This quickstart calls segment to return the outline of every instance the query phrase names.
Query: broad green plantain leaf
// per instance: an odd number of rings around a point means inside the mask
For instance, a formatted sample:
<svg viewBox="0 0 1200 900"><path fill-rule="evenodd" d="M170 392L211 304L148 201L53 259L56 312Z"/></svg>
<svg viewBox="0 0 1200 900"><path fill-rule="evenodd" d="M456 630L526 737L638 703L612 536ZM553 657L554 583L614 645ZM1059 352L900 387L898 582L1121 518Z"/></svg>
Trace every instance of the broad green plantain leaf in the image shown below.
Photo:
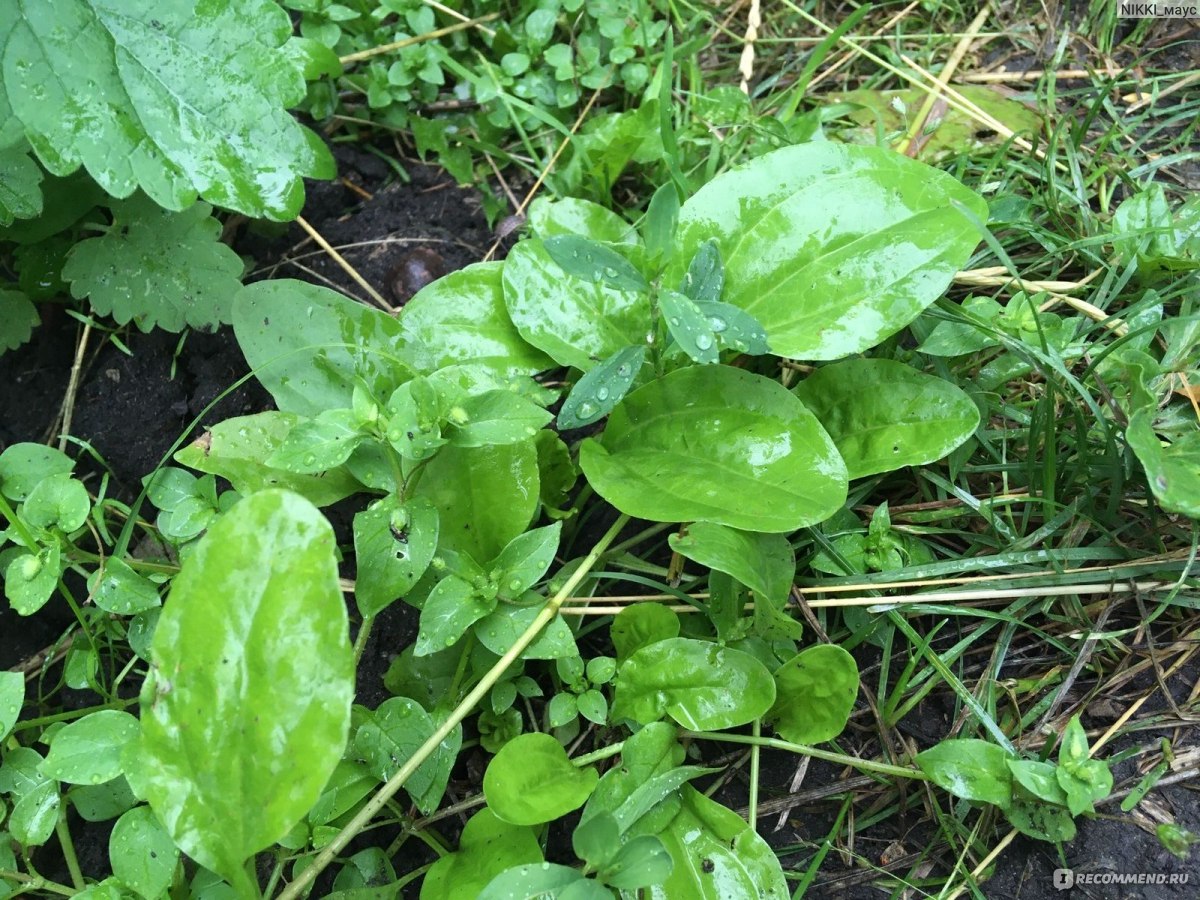
<svg viewBox="0 0 1200 900"><path fill-rule="evenodd" d="M523 864L539 863L544 859L533 829L526 826L512 825L497 817L493 811L485 807L474 815L463 828L457 851L443 856L430 869L422 882L420 900L461 900L478 897L491 880L505 870Z"/></svg>
<svg viewBox="0 0 1200 900"><path fill-rule="evenodd" d="M578 381L562 405L557 420L558 427L563 430L583 427L604 417L623 399L633 384L645 362L647 347L645 343L621 349L589 371Z"/></svg>
<svg viewBox="0 0 1200 900"><path fill-rule="evenodd" d="M233 299L240 288L243 263L237 253L219 240L222 227L207 204L197 203L180 212L165 211L142 194L112 205L113 222L106 234L79 242L70 251L61 277L71 284L71 294L77 299L88 297L97 313L111 315L121 325L132 321L144 332L156 327L177 333L186 327L209 328L231 321Z"/></svg>
<svg viewBox="0 0 1200 900"><path fill-rule="evenodd" d="M774 675L776 686L776 701L766 718L774 723L776 731L786 740L794 743L813 744L831 740L842 732L852 711L859 687L859 675L855 659L838 645L824 644L807 648L777 670Z"/></svg>
<svg viewBox="0 0 1200 900"><path fill-rule="evenodd" d="M0 290L0 354L7 350L14 349L27 342L32 334L32 329L41 322L36 308L22 291Z"/></svg>
<svg viewBox="0 0 1200 900"><path fill-rule="evenodd" d="M644 342L651 325L650 304L647 295L638 291L616 290L605 285L568 276L552 259L540 241L531 238L516 245L506 259L502 273L505 304L515 326L525 340L547 354L557 363L588 371L600 361L626 347Z"/></svg>
<svg viewBox="0 0 1200 900"><path fill-rule="evenodd" d="M851 479L940 460L968 439L980 424L979 408L963 390L945 380L921 373L899 362L885 359L850 359L820 367L795 388L795 394L819 419L841 452Z"/></svg>
<svg viewBox="0 0 1200 900"><path fill-rule="evenodd" d="M963 208L982 221L988 216L985 202L948 175L885 149L816 142L775 150L712 180L682 206L679 224L679 253L666 281L678 284L686 264L707 240L716 239L724 265L725 288L721 299L750 312L766 329L772 351L783 356L818 360L835 359L865 350L904 327L943 292L979 241L980 235Z"/></svg>
<svg viewBox="0 0 1200 900"><path fill-rule="evenodd" d="M376 397L387 397L410 377L400 324L391 316L353 301L331 290L287 278L251 284L241 289L234 302L233 327L240 347L255 375L271 393L281 411L315 417L325 410L351 407L355 381L361 378Z"/></svg>
<svg viewBox="0 0 1200 900"><path fill-rule="evenodd" d="M102 710L83 717L65 726L55 736L48 755L41 766L43 774L58 781L76 784L101 784L117 778L122 772L121 755L126 745L138 736L138 720L128 713L115 710Z"/></svg>
<svg viewBox="0 0 1200 900"><path fill-rule="evenodd" d="M480 560L491 560L515 537L525 531L538 505L540 483L535 444L532 440L508 445L478 448L445 447L425 467L412 497L426 499L438 510L440 518L440 544L443 549L463 551Z"/></svg>
<svg viewBox="0 0 1200 900"><path fill-rule="evenodd" d="M244 498L214 523L185 560L158 621L152 647L153 667L141 696L142 737L126 770L136 793L146 798L181 850L246 894L253 891L243 862L283 837L315 803L346 748L354 686L354 665L346 609L339 587L333 530L315 507L294 493L271 489Z"/></svg>
<svg viewBox="0 0 1200 900"><path fill-rule="evenodd" d="M126 886L147 900L155 900L165 895L174 875L179 855L179 851L171 837L163 828L149 807L139 806L125 812L115 824L109 843L109 857L113 873Z"/></svg>
<svg viewBox="0 0 1200 900"><path fill-rule="evenodd" d="M186 208L199 194L211 203L257 217L290 220L303 204L302 177L330 178L335 173L331 155L318 138L298 124L285 109L302 101L306 89L301 72L282 48L292 33L286 12L268 0L227 0L172 6L149 0L16 0L15 17L0 58L0 79L14 114L44 166L55 175L67 175L82 165L112 196L127 197L141 186L158 205L175 210Z"/></svg>
<svg viewBox="0 0 1200 900"><path fill-rule="evenodd" d="M401 504L393 493L355 515L353 522L355 553L358 567L355 584L355 597L360 613L365 617L372 617L412 589L429 566L437 546L439 530L438 512L424 500L414 500Z"/></svg>
<svg viewBox="0 0 1200 900"><path fill-rule="evenodd" d="M362 489L357 480L341 467L317 475L299 474L271 467L264 462L281 446L302 418L292 413L269 411L225 420L214 425L198 439L175 455L176 461L202 472L222 476L240 493L246 494L272 487L290 490L303 496L316 506L328 505Z"/></svg>
<svg viewBox="0 0 1200 900"><path fill-rule="evenodd" d="M1130 419L1126 432L1126 440L1145 470L1151 490L1162 507L1169 511L1200 519L1200 432L1193 432L1165 446L1151 426L1152 413L1147 410L1138 410Z"/></svg>
<svg viewBox="0 0 1200 900"><path fill-rule="evenodd" d="M566 234L578 234L600 241L612 243L636 243L638 239L636 229L617 214L591 201L569 197L553 200L538 196L529 207L528 226L535 237L544 238Z"/></svg>
<svg viewBox="0 0 1200 900"><path fill-rule="evenodd" d="M399 319L405 338L411 343L413 367L422 374L429 374L450 365L462 363L480 364L502 376L529 375L553 367L554 362L523 339L513 324L505 307L501 278L503 262L475 264L442 277L421 290L405 305Z"/></svg>
<svg viewBox="0 0 1200 900"><path fill-rule="evenodd" d="M613 720L624 717L642 724L655 722L667 715L684 727L697 730L712 730L736 727L750 722L768 712L775 699L775 684L765 666L748 653L689 638L669 638L642 647L620 665L615 682L615 698L612 709Z"/></svg>
<svg viewBox="0 0 1200 900"><path fill-rule="evenodd" d="M790 895L776 854L766 842L737 814L704 796L689 785L680 788L681 809L666 829L657 835L671 855L673 864L671 874L664 882L644 888L642 894L648 900L674 900L685 897L689 900L725 900L736 897L755 898L759 900L786 900Z"/></svg>
<svg viewBox="0 0 1200 900"><path fill-rule="evenodd" d="M573 765L562 746L551 734L535 732L518 736L504 746L490 762L484 776L483 787L488 806L500 819L516 825L535 825L551 821L583 805L595 787L599 777L594 767L579 768Z"/></svg>
<svg viewBox="0 0 1200 900"><path fill-rule="evenodd" d="M957 797L1007 808L1012 797L1012 774L1007 764L1013 757L1002 748L985 740L973 739L946 739L914 757L918 767L940 787Z"/></svg>
<svg viewBox="0 0 1200 900"><path fill-rule="evenodd" d="M19 717L25 698L25 691L24 678L22 672L6 671L0 671L0 740L6 738Z"/></svg>
<svg viewBox="0 0 1200 900"><path fill-rule="evenodd" d="M835 447L815 416L776 381L724 365L681 368L633 392L612 412L601 440L588 439L581 446L580 464L596 492L626 514L654 521L709 521L751 531L788 532L823 520L843 505L847 489L846 469Z"/></svg>
<svg viewBox="0 0 1200 900"><path fill-rule="evenodd" d="M43 178L41 170L25 148L19 143L14 146L0 149L0 226L7 226L17 219L30 219L39 216L43 209L43 198L40 186Z"/></svg>

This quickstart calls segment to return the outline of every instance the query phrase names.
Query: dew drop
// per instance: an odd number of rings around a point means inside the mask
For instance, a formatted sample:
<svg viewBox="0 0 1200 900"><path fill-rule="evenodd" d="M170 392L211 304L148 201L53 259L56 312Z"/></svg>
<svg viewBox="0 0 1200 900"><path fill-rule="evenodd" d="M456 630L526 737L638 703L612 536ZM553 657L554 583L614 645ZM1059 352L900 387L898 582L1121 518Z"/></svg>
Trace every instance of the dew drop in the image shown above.
<svg viewBox="0 0 1200 900"><path fill-rule="evenodd" d="M610 392L608 388L603 386L598 389L596 395L597 399L602 402L607 400L610 396Z"/></svg>
<svg viewBox="0 0 1200 900"><path fill-rule="evenodd" d="M577 414L581 418L586 418L592 416L596 411L596 407L591 402L585 401L578 406Z"/></svg>
<svg viewBox="0 0 1200 900"><path fill-rule="evenodd" d="M722 317L714 316L709 319L710 328L715 332L720 333L726 330L728 324Z"/></svg>
<svg viewBox="0 0 1200 900"><path fill-rule="evenodd" d="M617 376L624 378L630 376L630 366L627 364L622 364L617 370Z"/></svg>
<svg viewBox="0 0 1200 900"><path fill-rule="evenodd" d="M522 586L521 581L514 579L509 581L508 587L510 592L516 592L521 590Z"/></svg>
<svg viewBox="0 0 1200 900"><path fill-rule="evenodd" d="M615 268L611 267L604 267L604 275L610 278L615 278L618 274Z"/></svg>
<svg viewBox="0 0 1200 900"><path fill-rule="evenodd" d="M314 465L316 461L316 458L314 454L306 454L303 459L305 465L310 466Z"/></svg>
<svg viewBox="0 0 1200 900"><path fill-rule="evenodd" d="M669 322L674 327L678 327L680 324L680 318L677 316L671 316Z"/></svg>
<svg viewBox="0 0 1200 900"><path fill-rule="evenodd" d="M701 334L696 336L695 341L696 346L701 350L706 350L712 347L713 343L712 337L707 334Z"/></svg>

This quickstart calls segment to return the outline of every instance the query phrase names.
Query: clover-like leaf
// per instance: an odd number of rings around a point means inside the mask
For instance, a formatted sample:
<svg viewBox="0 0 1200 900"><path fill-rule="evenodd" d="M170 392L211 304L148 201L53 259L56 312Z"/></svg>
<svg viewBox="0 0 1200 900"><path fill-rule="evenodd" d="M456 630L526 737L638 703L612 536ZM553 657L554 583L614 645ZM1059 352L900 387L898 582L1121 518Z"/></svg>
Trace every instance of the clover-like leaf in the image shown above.
<svg viewBox="0 0 1200 900"><path fill-rule="evenodd" d="M198 203L178 213L162 209L142 194L112 205L113 224L105 234L75 244L61 273L77 300L87 296L98 313L113 316L120 325L133 321L144 332L156 327L177 333L187 327L210 327L231 321L233 298L241 286L242 261L234 250L220 242L221 226L206 203Z"/></svg>
<svg viewBox="0 0 1200 900"><path fill-rule="evenodd" d="M298 213L303 201L302 177L332 177L333 159L317 137L300 126L285 110L303 99L306 86L298 66L282 48L292 31L286 12L270 0L227 0L171 6L152 0L17 0L1 45L0 79L12 111L43 164L55 175L67 175L82 165L112 196L127 197L140 187L163 208L182 210L200 194L209 202L253 216L289 220Z"/></svg>

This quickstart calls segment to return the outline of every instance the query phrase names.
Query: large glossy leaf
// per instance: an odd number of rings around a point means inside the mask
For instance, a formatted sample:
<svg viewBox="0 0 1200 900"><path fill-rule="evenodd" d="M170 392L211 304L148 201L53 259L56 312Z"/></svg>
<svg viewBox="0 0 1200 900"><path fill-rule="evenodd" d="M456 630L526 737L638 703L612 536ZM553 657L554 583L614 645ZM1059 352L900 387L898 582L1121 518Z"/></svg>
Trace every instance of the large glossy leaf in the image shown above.
<svg viewBox="0 0 1200 900"><path fill-rule="evenodd" d="M750 722L767 712L775 700L775 684L765 666L750 654L708 642L685 638L671 638L653 643L634 652L618 669L612 713L613 720L624 717L646 725L667 715L686 728L701 730L730 728Z"/></svg>
<svg viewBox="0 0 1200 900"><path fill-rule="evenodd" d="M405 306L399 319L406 338L411 342L413 366L421 373L428 374L447 366L464 363L481 364L504 376L531 374L553 367L553 361L525 341L514 326L505 307L501 278L504 262L476 264L449 274L422 289Z"/></svg>
<svg viewBox="0 0 1200 900"><path fill-rule="evenodd" d="M257 377L272 394L280 410L314 417L326 410L351 406L355 378L361 378L377 397L386 398L409 377L409 367L405 364L401 326L391 316L353 301L333 291L295 280L280 279L244 286L234 301L233 324L238 343Z"/></svg>
<svg viewBox="0 0 1200 900"><path fill-rule="evenodd" d="M978 407L964 391L947 381L917 371L902 363L885 359L856 359L840 361L816 370L795 388L796 396L819 418L845 460L850 479L939 460L967 440L981 421Z"/></svg>
<svg viewBox="0 0 1200 900"><path fill-rule="evenodd" d="M249 856L281 839L314 804L346 747L355 674L346 611L339 587L333 530L315 507L290 491L269 490L246 497L215 522L184 562L158 622L152 649L154 668L142 691L142 737L127 772L136 792L146 798L182 850L245 893L251 890L243 863Z"/></svg>
<svg viewBox="0 0 1200 900"><path fill-rule="evenodd" d="M1001 747L983 740L972 739L946 739L914 757L918 767L938 785L952 794L963 799L1007 807L1012 797L1012 776L1007 762L1014 758Z"/></svg>
<svg viewBox="0 0 1200 900"><path fill-rule="evenodd" d="M530 204L528 215L528 226L536 237L543 238L565 234L576 234L611 243L624 242L636 243L638 239L636 229L617 214L593 202L583 199L567 197L555 200L539 197Z"/></svg>
<svg viewBox="0 0 1200 900"><path fill-rule="evenodd" d="M681 787L682 807L668 827L658 835L672 857L673 866L670 876L663 883L646 887L643 895L654 900L674 900L685 897L691 900L725 900L736 897L764 900L786 900L790 895L777 857L769 845L737 814L704 796L689 785Z"/></svg>
<svg viewBox="0 0 1200 900"><path fill-rule="evenodd" d="M420 900L455 900L478 897L491 880L505 870L518 865L541 862L544 857L532 828L506 823L486 807L474 815L463 828L458 850L442 857L429 870L422 882Z"/></svg>
<svg viewBox="0 0 1200 900"><path fill-rule="evenodd" d="M176 461L202 472L221 476L229 481L236 491L245 494L268 488L283 488L296 492L318 506L331 504L361 489L357 480L341 467L315 475L294 473L267 465L266 459L282 446L288 435L301 419L295 414L276 411L265 412L225 420L214 425L198 439L175 455Z"/></svg>
<svg viewBox="0 0 1200 900"><path fill-rule="evenodd" d="M819 142L779 149L712 180L682 206L679 223L679 253L667 283L678 284L685 266L705 240L716 239L725 268L725 288L721 299L749 311L765 326L773 353L807 359L835 359L865 350L907 325L943 292L981 238L976 227L960 210L963 206L981 221L987 218L985 202L948 175L888 150Z"/></svg>
<svg viewBox="0 0 1200 900"><path fill-rule="evenodd" d="M479 560L491 560L515 537L525 531L537 507L539 496L539 474L536 449L532 440L515 444L476 448L445 447L425 467L413 495L427 500L438 510L440 518L440 546L446 550L464 551Z"/></svg>
<svg viewBox="0 0 1200 900"><path fill-rule="evenodd" d="M595 491L623 512L654 521L709 521L751 531L786 532L824 520L844 503L847 487L845 467L832 441L811 412L777 382L729 366L681 368L633 392L613 411L601 440L589 439L581 447L580 462Z"/></svg>
<svg viewBox="0 0 1200 900"><path fill-rule="evenodd" d="M11 108L44 165L54 174L67 175L82 165L112 196L127 197L140 187L160 205L178 211L191 203L198 193L210 202L254 216L286 220L298 214L303 201L302 177L333 177L332 156L316 136L301 127L285 110L304 99L305 86L301 72L282 47L292 33L287 14L270 0L221 0L199 4L164 5L156 0L18 0L3 24L13 26L1 44L0 75Z"/></svg>
<svg viewBox="0 0 1200 900"><path fill-rule="evenodd" d="M555 362L588 371L600 361L631 345L643 342L650 328L650 304L646 294L635 291L616 290L603 284L568 275L552 259L539 240L530 239L517 244L505 261L503 272L504 299L513 322L526 341L548 354Z"/></svg>

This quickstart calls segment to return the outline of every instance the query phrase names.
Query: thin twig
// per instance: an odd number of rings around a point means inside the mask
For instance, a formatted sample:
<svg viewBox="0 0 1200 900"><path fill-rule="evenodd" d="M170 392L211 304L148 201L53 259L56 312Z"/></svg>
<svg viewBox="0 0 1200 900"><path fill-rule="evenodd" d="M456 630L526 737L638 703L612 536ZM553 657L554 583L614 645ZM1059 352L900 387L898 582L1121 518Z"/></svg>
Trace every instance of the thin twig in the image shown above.
<svg viewBox="0 0 1200 900"><path fill-rule="evenodd" d="M298 216L296 221L331 258L358 284L362 287L376 304L385 311L391 313L395 310L374 287L370 285L362 275L302 216Z"/></svg>

